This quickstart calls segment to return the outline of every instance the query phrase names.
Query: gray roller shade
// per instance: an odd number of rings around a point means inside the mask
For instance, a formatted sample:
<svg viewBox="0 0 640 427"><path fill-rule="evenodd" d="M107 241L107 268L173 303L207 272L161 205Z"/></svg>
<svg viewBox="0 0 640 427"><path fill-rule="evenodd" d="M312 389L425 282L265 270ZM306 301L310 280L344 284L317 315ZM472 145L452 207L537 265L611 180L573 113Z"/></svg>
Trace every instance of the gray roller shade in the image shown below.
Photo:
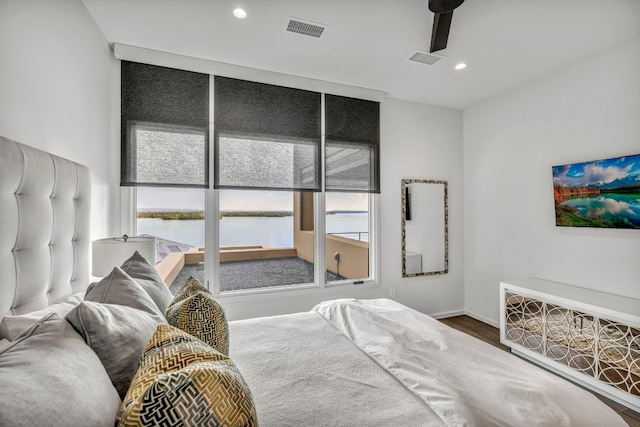
<svg viewBox="0 0 640 427"><path fill-rule="evenodd" d="M209 86L209 75L138 63L122 61L121 68L121 186L132 186L208 187L208 162Z"/></svg>
<svg viewBox="0 0 640 427"><path fill-rule="evenodd" d="M215 188L290 190L320 191L321 94L314 92L241 80L216 76L214 81L215 179Z"/></svg>
<svg viewBox="0 0 640 427"><path fill-rule="evenodd" d="M325 191L358 192L380 193L380 165L379 158L380 136L379 103L376 102L325 94Z"/></svg>

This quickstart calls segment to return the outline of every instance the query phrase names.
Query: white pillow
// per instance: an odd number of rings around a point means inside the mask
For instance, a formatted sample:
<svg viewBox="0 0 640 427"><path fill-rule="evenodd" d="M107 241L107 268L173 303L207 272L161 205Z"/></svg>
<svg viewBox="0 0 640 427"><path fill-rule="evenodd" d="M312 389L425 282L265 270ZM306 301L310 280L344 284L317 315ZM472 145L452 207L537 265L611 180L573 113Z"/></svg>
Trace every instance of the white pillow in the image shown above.
<svg viewBox="0 0 640 427"><path fill-rule="evenodd" d="M37 311L31 312L23 315L7 316L3 317L0 323L0 339L7 339L11 341L15 340L19 335L48 314L52 313L56 313L64 318L69 312L83 300L83 293L78 293L61 302Z"/></svg>

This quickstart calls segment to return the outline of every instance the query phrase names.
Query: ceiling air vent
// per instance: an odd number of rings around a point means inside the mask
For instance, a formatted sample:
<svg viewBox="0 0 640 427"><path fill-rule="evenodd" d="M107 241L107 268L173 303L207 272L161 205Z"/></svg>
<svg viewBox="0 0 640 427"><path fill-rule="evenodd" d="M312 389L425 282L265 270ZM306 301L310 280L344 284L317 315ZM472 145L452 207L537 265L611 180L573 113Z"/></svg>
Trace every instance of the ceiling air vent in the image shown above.
<svg viewBox="0 0 640 427"><path fill-rule="evenodd" d="M421 51L417 51L408 59L415 62L425 63L423 64L433 65L437 62L443 58L443 56L433 54Z"/></svg>
<svg viewBox="0 0 640 427"><path fill-rule="evenodd" d="M321 24L309 21L302 20L298 18L289 17L287 22L286 31L304 35L313 37L318 38L323 34L323 32L328 26Z"/></svg>

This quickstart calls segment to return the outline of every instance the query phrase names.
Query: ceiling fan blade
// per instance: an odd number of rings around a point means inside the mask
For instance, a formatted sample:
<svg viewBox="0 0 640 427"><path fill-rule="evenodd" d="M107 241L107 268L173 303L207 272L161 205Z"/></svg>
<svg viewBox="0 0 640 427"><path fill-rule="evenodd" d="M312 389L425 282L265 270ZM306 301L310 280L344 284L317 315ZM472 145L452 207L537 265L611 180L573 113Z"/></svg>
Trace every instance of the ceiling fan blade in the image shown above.
<svg viewBox="0 0 640 427"><path fill-rule="evenodd" d="M462 4L465 0L428 0L428 4L429 10L435 13L444 13L451 12Z"/></svg>
<svg viewBox="0 0 640 427"><path fill-rule="evenodd" d="M453 11L446 13L435 13L433 23L430 52L438 51L446 48L452 19Z"/></svg>

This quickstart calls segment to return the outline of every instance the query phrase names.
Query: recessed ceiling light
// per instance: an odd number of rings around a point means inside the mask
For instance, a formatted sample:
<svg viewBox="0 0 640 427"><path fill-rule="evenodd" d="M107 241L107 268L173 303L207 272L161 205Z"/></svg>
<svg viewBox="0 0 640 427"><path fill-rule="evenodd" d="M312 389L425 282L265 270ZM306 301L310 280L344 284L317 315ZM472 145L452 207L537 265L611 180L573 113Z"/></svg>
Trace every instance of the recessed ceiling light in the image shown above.
<svg viewBox="0 0 640 427"><path fill-rule="evenodd" d="M233 11L233 15L238 18L241 19L242 19L246 18L247 14L245 10L241 8L237 8Z"/></svg>
<svg viewBox="0 0 640 427"><path fill-rule="evenodd" d="M456 67L453 67L457 70L460 70L466 68L467 65L464 63L460 63L454 66Z"/></svg>

